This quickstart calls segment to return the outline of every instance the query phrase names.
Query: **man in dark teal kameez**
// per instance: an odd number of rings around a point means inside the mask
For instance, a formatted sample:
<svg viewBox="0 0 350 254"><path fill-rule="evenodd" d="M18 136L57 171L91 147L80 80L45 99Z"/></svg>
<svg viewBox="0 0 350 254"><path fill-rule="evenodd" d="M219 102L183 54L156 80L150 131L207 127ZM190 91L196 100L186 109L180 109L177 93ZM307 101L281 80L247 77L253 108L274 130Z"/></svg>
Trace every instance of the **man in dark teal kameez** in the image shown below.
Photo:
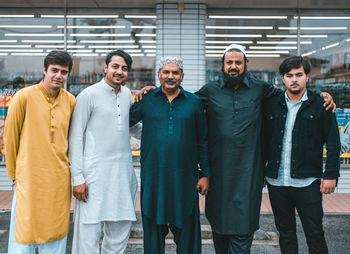
<svg viewBox="0 0 350 254"><path fill-rule="evenodd" d="M141 204L144 232L144 254L151 254L164 253L164 239L170 228L174 236L174 240L177 245L177 252L194 254L201 253L201 243L198 200L198 191L202 194L206 194L209 186L209 168L208 163L207 130L204 110L200 99L195 95L184 90L180 85L183 78L182 60L175 58L161 59L161 67L158 75L161 87L144 96L143 100L132 107L130 114L130 121L133 125L142 119L143 127L141 145ZM198 164L202 170L198 171Z"/></svg>

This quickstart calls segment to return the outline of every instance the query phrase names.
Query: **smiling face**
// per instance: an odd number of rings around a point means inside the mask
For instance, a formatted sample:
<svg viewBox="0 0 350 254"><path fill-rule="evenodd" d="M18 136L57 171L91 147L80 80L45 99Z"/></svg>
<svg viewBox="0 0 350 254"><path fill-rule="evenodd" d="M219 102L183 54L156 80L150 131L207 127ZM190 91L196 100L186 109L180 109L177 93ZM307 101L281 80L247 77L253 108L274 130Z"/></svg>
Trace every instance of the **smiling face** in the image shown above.
<svg viewBox="0 0 350 254"><path fill-rule="evenodd" d="M303 66L298 67L300 68L293 68L282 76L281 74L281 76L284 83L286 87L287 93L293 94L295 95L299 94L303 94L306 88L306 85L309 78L309 74L306 74Z"/></svg>
<svg viewBox="0 0 350 254"><path fill-rule="evenodd" d="M231 77L232 78L238 77L238 76L243 74L245 70L245 64L244 55L242 52L234 51L229 51L225 54L224 61L224 66L223 68L225 73Z"/></svg>
<svg viewBox="0 0 350 254"><path fill-rule="evenodd" d="M69 73L69 67L67 66L63 66L56 64L50 64L47 68L46 70L44 67L43 71L45 76L44 79L44 85L50 90L58 90L63 87L68 77Z"/></svg>
<svg viewBox="0 0 350 254"><path fill-rule="evenodd" d="M128 67L123 57L122 57L118 55L114 55L111 59L112 60L108 63L108 67L106 64L104 68L106 74L105 79L107 83L109 85L114 87L118 85L122 85L125 81L127 79L128 73Z"/></svg>
<svg viewBox="0 0 350 254"><path fill-rule="evenodd" d="M162 87L163 92L167 94L173 94L177 92L181 83L183 79L184 75L182 71L178 65L171 63L163 66L160 70L158 74L159 81Z"/></svg>

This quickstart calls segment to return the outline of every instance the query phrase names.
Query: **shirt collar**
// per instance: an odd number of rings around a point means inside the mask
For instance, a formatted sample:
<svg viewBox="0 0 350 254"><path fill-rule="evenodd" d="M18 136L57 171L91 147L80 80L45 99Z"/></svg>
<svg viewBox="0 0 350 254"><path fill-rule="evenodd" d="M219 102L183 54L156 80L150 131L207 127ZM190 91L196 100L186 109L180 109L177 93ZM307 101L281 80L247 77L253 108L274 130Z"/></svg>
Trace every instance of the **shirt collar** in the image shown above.
<svg viewBox="0 0 350 254"><path fill-rule="evenodd" d="M108 85L106 81L105 82L105 78L104 78L99 82L102 84L102 88L107 91L110 92L116 93L115 92L115 88L111 87L113 86ZM120 88L119 93L121 93L122 89L123 84L122 86L121 84Z"/></svg>
<svg viewBox="0 0 350 254"><path fill-rule="evenodd" d="M155 95L161 95L163 94L166 95L162 92L161 87L160 85L159 87L155 89ZM178 96L182 96L186 97L187 96L184 92L184 88L183 90L182 86L178 87L180 88L180 92L179 92Z"/></svg>
<svg viewBox="0 0 350 254"><path fill-rule="evenodd" d="M297 104L301 102L307 101L308 99L307 92L306 88L304 92L304 93L300 100L294 104ZM288 97L287 92L284 93L286 102L288 102L292 103Z"/></svg>
<svg viewBox="0 0 350 254"><path fill-rule="evenodd" d="M39 88L46 98L49 103L51 103L50 93L49 92L44 85L44 81L42 79L41 81L38 85ZM60 96L62 92L61 93L62 88L60 88L60 92L59 93L55 99L55 103L53 104L57 104L59 100Z"/></svg>

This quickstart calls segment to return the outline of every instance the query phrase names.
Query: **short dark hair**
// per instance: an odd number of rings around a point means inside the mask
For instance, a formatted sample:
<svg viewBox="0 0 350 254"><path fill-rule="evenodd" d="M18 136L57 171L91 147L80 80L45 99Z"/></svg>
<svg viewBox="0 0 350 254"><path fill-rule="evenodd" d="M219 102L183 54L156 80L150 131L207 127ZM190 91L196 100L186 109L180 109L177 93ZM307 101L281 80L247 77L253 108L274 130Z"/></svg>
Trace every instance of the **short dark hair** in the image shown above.
<svg viewBox="0 0 350 254"><path fill-rule="evenodd" d="M118 49L119 50L111 51L106 57L105 62L107 66L110 62L113 56L117 55L123 58L127 65L129 72L131 69L131 68L133 61L130 55L126 52L124 50Z"/></svg>
<svg viewBox="0 0 350 254"><path fill-rule="evenodd" d="M53 50L45 57L44 62L44 67L46 72L50 64L56 64L61 66L68 67L69 69L69 74L71 70L73 62L71 56L65 51L61 51Z"/></svg>
<svg viewBox="0 0 350 254"><path fill-rule="evenodd" d="M309 74L311 70L311 67L308 61L302 57L301 56L297 56L293 55L288 57L280 64L279 69L279 71L280 75L284 76L287 73L292 69L301 67L301 65L304 69L305 74Z"/></svg>

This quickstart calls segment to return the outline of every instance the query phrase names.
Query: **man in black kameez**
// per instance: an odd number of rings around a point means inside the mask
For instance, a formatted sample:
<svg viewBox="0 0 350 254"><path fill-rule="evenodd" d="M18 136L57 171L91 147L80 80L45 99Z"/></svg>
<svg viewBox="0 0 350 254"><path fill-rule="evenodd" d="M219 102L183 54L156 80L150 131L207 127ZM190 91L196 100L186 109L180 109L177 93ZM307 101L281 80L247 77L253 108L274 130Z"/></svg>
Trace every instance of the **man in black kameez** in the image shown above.
<svg viewBox="0 0 350 254"><path fill-rule="evenodd" d="M141 144L141 205L144 233L144 254L164 254L165 237L170 229L174 236L174 240L177 245L177 253L201 254L201 239L199 218L198 191L206 195L209 185L209 176L207 134L207 128L204 110L200 99L195 95L184 90L180 85L183 79L182 60L177 58L167 58L161 60L158 76L161 86L144 97L142 101L132 106L130 114L130 121L132 125L142 120L143 126ZM198 172L198 163L203 171Z"/></svg>
<svg viewBox="0 0 350 254"><path fill-rule="evenodd" d="M249 253L254 233L259 227L259 219L263 182L261 147L260 137L262 104L265 99L280 92L267 83L251 76L246 69L247 58L244 48L239 45L230 45L223 56L223 68L224 82L214 81L203 86L196 94L200 96L205 105L208 123L209 158L211 170L210 189L206 199L206 215L211 225L213 232L213 237L216 253Z"/></svg>

